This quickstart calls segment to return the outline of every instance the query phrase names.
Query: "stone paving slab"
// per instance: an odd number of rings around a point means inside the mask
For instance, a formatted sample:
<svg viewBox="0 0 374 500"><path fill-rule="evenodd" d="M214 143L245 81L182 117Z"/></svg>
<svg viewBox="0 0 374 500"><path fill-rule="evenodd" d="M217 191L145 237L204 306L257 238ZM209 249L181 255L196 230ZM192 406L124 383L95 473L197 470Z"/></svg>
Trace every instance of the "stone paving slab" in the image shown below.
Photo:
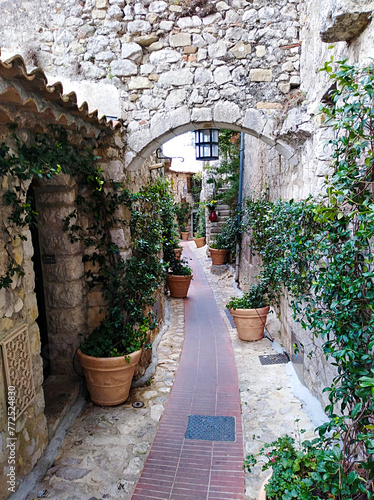
<svg viewBox="0 0 374 500"><path fill-rule="evenodd" d="M170 325L158 347L159 363L149 386L131 391L130 401L113 408L100 407L88 403L69 431L54 464L48 471L43 481L28 495L27 500L42 498L61 500L96 500L107 499L130 500L154 439L160 419L166 406L178 366L184 337L184 302L179 299L169 299ZM294 395L290 387L290 379L284 365L261 366L258 355L274 354L271 342L266 339L255 342L244 342L239 339L225 312L225 305L230 297L235 294L232 284L232 269L221 270L219 274L210 273L211 261L206 255L206 247L196 250L194 242L188 242L189 246L194 252L203 268L231 337L237 366L242 410L244 441L244 454L255 453L262 445L286 433L294 434L298 428L306 429L309 435L314 427L306 413L302 403ZM254 473L246 475L246 500L255 500L263 475L258 466ZM144 401L144 407L135 409L131 406L133 401Z"/></svg>

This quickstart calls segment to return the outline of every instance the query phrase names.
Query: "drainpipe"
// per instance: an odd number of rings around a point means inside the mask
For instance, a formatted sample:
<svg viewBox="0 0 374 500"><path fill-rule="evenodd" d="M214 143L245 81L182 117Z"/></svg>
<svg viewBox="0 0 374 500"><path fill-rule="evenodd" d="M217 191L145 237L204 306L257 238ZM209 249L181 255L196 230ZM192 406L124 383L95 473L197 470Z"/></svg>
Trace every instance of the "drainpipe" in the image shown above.
<svg viewBox="0 0 374 500"><path fill-rule="evenodd" d="M241 217L240 213L242 206L242 189L243 181L244 159L244 134L245 133L241 132L240 145L240 162L239 181L238 204L238 227L241 221ZM240 253L240 244L241 243L237 242L236 247L236 253L235 274L234 278L237 283L239 280L239 275Z"/></svg>

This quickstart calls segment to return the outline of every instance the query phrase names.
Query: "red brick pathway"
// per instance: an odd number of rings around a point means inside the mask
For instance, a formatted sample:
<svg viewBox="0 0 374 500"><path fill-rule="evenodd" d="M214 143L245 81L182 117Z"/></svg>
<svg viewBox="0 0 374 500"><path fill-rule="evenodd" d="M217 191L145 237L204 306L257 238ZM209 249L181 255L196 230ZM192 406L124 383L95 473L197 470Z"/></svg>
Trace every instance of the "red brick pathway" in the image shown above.
<svg viewBox="0 0 374 500"><path fill-rule="evenodd" d="M217 500L244 499L243 443L240 404L237 375L234 356L228 331L222 319L202 268L187 245L184 244L184 256L191 259L190 264L193 269L194 278L185 303L185 326L186 334L179 367L174 385L152 447L131 500L149 500L153 499L172 500ZM184 439L189 415L235 416L235 441L217 441Z"/></svg>

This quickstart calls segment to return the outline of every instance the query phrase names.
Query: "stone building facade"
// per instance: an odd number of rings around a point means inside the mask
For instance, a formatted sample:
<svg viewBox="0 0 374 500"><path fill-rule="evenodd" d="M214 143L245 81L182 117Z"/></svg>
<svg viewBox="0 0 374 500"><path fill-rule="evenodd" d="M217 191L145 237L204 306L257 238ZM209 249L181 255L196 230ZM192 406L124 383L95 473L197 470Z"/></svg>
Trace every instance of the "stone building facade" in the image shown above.
<svg viewBox="0 0 374 500"><path fill-rule="evenodd" d="M48 118L73 128L75 134L95 143L108 178L123 180L135 189L149 180L152 175L147 167L150 155L167 140L189 130L213 126L245 133L244 196L260 192L267 186L271 199L301 199L310 194L317 195L329 170L330 152L324 145L332 133L317 110L330 86L326 75L318 71L331 55L361 64L368 63L373 54L374 27L371 20L374 4L372 0L213 0L207 12L202 1L100 0L3 1L0 43L2 60L19 53L24 57L29 71L40 67L50 82L63 81L65 90L74 89L80 101L85 100L104 114L121 119L121 129L113 130L88 112L87 105L81 114L73 98L61 99L61 85L55 84L56 102L45 102L48 96L44 83L32 88L31 80L41 83L39 71L21 83L27 72L19 62L17 71L0 81L0 124L17 121L26 134L38 128ZM55 366L62 374L70 370L66 354L74 351L77 340L62 333L66 309L74 311L75 327L87 320L95 322L101 304L98 297L87 297L83 309L81 292L83 271L79 249L64 246L59 230L58 213L69 211L76 186L71 179L61 177L58 182L36 186L35 193L43 223L41 233L46 255L57 255L56 247L61 250L61 265L46 270L50 317L56 327ZM25 322L28 326L36 396L17 424L20 450L19 481L30 470L43 451L47 443L43 396L39 333L35 321L38 314L31 257L34 250L29 239L19 244L19 258L27 263L25 278L6 295L0 291L0 341ZM306 358L301 373L305 382L318 397L323 398L322 391L332 374L322 358ZM281 306L282 336L285 347L291 352L293 339L307 345L308 338L293 321L285 302ZM255 275L257 263L250 255L248 235L243 240L239 276L243 285ZM3 391L1 397L1 448L6 451L5 419L6 403ZM128 251L129 236L115 230L112 237L123 243L123 252ZM10 112L23 104L23 113L14 115ZM66 295L64 280L74 292ZM2 137L10 133L1 125Z"/></svg>

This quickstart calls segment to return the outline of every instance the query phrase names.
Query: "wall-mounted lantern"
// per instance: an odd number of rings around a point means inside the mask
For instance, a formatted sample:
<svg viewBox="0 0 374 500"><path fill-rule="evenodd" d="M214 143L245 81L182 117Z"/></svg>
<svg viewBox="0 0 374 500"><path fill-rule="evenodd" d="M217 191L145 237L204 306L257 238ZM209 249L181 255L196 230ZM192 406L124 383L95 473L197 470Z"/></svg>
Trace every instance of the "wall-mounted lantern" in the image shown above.
<svg viewBox="0 0 374 500"><path fill-rule="evenodd" d="M200 129L195 131L195 146L196 160L203 161L209 161L218 160L219 157L218 152L218 129Z"/></svg>

